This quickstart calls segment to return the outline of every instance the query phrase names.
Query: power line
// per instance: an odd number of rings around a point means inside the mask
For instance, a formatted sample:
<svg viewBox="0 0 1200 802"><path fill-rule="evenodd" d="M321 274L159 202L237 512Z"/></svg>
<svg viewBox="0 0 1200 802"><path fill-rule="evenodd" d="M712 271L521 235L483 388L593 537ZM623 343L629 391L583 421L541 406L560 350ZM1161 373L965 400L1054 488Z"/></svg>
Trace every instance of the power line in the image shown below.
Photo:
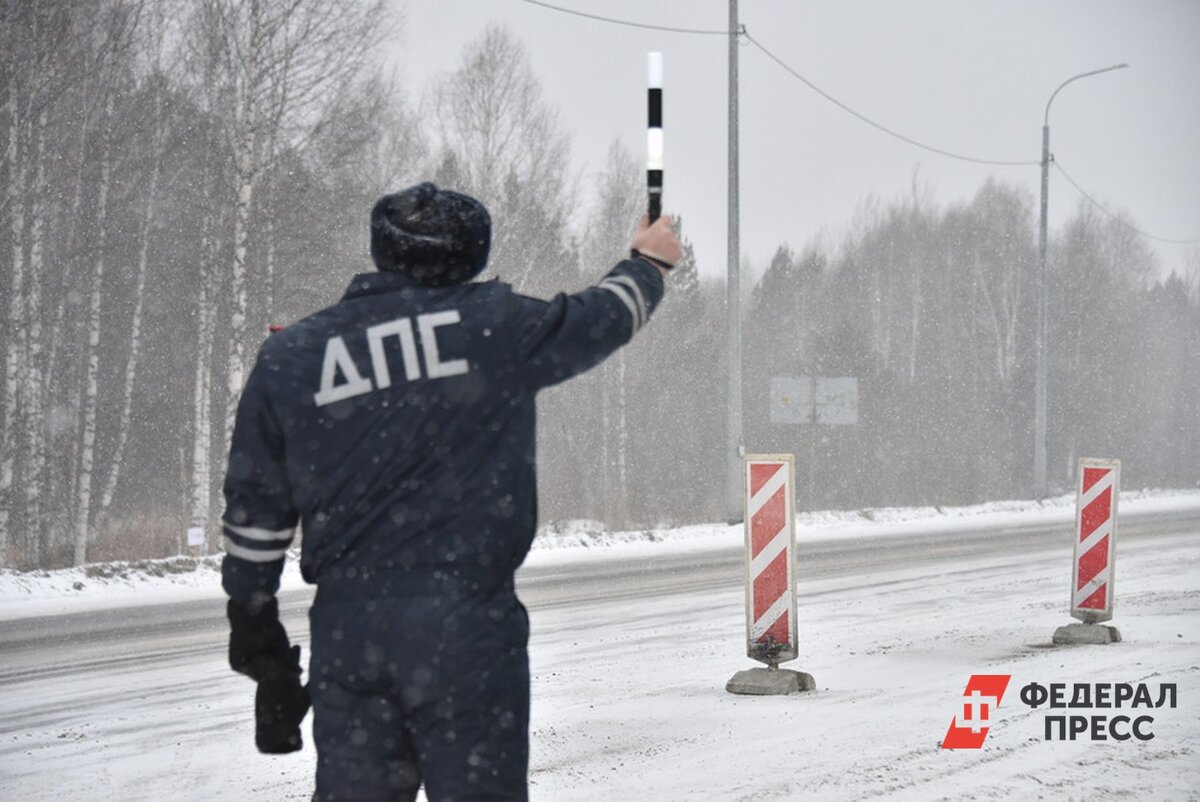
<svg viewBox="0 0 1200 802"><path fill-rule="evenodd" d="M1063 176L1090 204L1110 218L1131 231L1147 239L1163 243L1184 245L1195 244L1200 244L1200 238L1186 239L1175 239L1156 236L1142 230L1128 222L1120 216L1112 212L1096 200L1075 181L1055 158L1051 163Z"/></svg>
<svg viewBox="0 0 1200 802"><path fill-rule="evenodd" d="M748 33L744 24L737 33L742 35L765 55L787 72L818 94L847 113L882 132L914 146L936 154L963 161L994 166L1039 166L1041 161L1013 161L986 159L968 156L925 144L876 122L850 107L817 86L783 61ZM550 4L541 0L522 0L528 4L592 20L630 27L688 34L729 36L730 30L696 29L654 25L598 15Z"/></svg>
<svg viewBox="0 0 1200 802"><path fill-rule="evenodd" d="M725 30L684 28L636 22L598 15L558 6L539 0L523 0L523 2L563 13L603 22L630 27L677 33L699 35L715 35L728 36L731 31Z"/></svg>
<svg viewBox="0 0 1200 802"><path fill-rule="evenodd" d="M847 113L882 132L924 150L963 161L981 164L1000 166L1039 166L1041 161L1009 161L978 158L964 155L928 145L897 132L869 118L845 104L817 86L783 61L747 32L743 32L747 40L778 65L809 88Z"/></svg>
<svg viewBox="0 0 1200 802"><path fill-rule="evenodd" d="M993 166L1039 166L1041 161L1029 160L1019 161L986 159L964 155L926 144L900 133L877 122L847 105L816 85L782 60L751 35L743 24L739 33L766 56L784 70L820 96L857 119L886 134L926 151L962 161ZM622 26L694 35L730 35L729 30L695 29L649 24L598 15L558 6L539 0L522 0L524 2L551 10L588 19ZM1200 239L1175 239L1156 236L1137 228L1109 210L1097 201L1076 182L1058 162L1054 161L1054 165L1072 186L1095 207L1109 217L1142 237L1163 243L1187 245L1200 243Z"/></svg>

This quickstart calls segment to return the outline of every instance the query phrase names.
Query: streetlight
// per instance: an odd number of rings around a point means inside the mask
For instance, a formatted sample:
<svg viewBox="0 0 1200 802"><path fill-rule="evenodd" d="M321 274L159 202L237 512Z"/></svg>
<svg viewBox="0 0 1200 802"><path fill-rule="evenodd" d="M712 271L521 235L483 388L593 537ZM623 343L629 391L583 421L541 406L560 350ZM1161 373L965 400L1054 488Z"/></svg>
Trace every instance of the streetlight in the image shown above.
<svg viewBox="0 0 1200 802"><path fill-rule="evenodd" d="M1034 473L1035 495L1039 498L1046 497L1046 397L1047 373L1046 356L1047 322L1046 261L1047 235L1049 146L1049 112L1053 100L1064 87L1077 80L1107 72L1128 67L1125 63L1115 65L1075 75L1061 83L1051 95L1046 105L1043 129L1043 144L1041 166L1041 197L1039 251L1039 266L1037 286L1036 371L1035 382L1035 436Z"/></svg>

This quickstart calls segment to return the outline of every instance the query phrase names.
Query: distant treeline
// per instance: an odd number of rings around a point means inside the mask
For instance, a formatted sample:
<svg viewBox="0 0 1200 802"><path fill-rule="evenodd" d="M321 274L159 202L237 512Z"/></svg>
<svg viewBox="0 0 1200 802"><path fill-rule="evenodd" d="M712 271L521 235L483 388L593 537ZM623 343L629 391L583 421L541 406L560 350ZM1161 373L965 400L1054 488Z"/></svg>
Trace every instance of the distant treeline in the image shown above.
<svg viewBox="0 0 1200 802"><path fill-rule="evenodd" d="M1033 495L1037 234L1033 199L1024 191L989 180L970 202L939 209L918 195L867 211L836 251L780 249L752 296L746 363L748 372L746 410L749 444L798 453L799 503L810 508L897 504L956 504ZM1070 492L1080 456L1122 458L1125 486L1195 486L1200 477L1200 308L1195 275L1157 280L1154 255L1126 221L1108 218L1081 204L1072 219L1049 239L1047 267L1047 476L1050 493ZM858 426L770 425L767 391L771 375L857 376L859 387Z"/></svg>
<svg viewBox="0 0 1200 802"><path fill-rule="evenodd" d="M338 299L352 273L368 269L365 215L377 196L426 177L480 197L494 213L495 238L489 272L536 296L587 285L623 253L644 199L639 161L614 144L599 175L585 182L569 173L570 139L545 99L522 45L508 30L489 26L465 47L457 67L422 88L403 85L383 66L383 49L403 15L382 0L304 4L274 0L66 0L0 5L0 354L0 566L38 567L176 553L189 525L206 530L209 550L219 548L220 484L232 409L268 323L286 324ZM746 448L798 453L799 499L804 507L957 502L1030 494L1032 465L1034 210L1023 192L991 182L965 207L941 208L918 196L867 208L841 244L795 252L783 246L744 302ZM1193 276L1157 281L1151 254L1127 227L1081 209L1050 245L1050 475L1054 487L1068 486L1073 458L1085 455L1121 457L1126 484L1193 485L1200 465L1200 304ZM616 527L719 519L724 514L726 374L724 288L701 280L690 247L657 317L634 344L591 374L544 394L540 438L543 519L594 518ZM859 424L842 427L769 424L768 390L772 376L853 376L859 379Z"/></svg>

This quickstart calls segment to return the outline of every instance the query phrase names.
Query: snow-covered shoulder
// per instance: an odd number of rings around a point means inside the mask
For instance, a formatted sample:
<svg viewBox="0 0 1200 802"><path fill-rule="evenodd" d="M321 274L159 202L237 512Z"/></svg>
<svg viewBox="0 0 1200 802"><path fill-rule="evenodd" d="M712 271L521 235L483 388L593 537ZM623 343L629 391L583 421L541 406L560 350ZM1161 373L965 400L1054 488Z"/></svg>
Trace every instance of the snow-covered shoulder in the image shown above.
<svg viewBox="0 0 1200 802"><path fill-rule="evenodd" d="M0 570L0 620L57 615L86 610L223 598L220 582L220 555L125 562L96 563L77 568L29 571ZM797 515L797 538L802 541L873 538L917 533L984 532L997 528L1061 521L1067 526L1074 516L1074 497L1067 495L1040 501L996 501L964 507L905 507L836 511L803 512ZM740 548L743 539L742 526L719 523L610 530L598 521L579 520L549 523L540 528L526 563L533 566ZM1121 517L1200 509L1200 490L1138 490L1120 494ZM299 571L298 550L291 550L286 561L281 588L284 592L305 587Z"/></svg>

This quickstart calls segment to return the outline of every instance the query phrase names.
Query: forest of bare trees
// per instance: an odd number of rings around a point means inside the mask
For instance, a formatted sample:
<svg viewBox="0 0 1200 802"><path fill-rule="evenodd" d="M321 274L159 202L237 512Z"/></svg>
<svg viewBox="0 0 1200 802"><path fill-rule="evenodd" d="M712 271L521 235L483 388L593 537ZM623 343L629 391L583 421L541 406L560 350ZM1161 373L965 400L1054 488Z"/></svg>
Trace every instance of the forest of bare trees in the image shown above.
<svg viewBox="0 0 1200 802"><path fill-rule="evenodd" d="M28 568L178 553L188 527L201 527L215 547L224 454L237 394L269 323L285 324L336 300L352 274L369 268L365 223L371 203L383 193L426 178L480 197L494 213L495 240L489 272L536 296L583 287L622 254L644 199L640 161L618 144L589 160L605 165L596 177L570 173L571 142L515 34L488 26L466 45L455 68L425 87L405 86L386 70L382 51L403 17L384 0L308 4L289 0L0 0L0 175L5 189L0 203L0 566ZM745 300L745 433L747 450L797 453L800 504L806 508L967 502L1031 494L1035 210L1026 190L988 181L970 202L942 208L915 189L910 197L866 204L841 243L780 250ZM1051 487L1066 488L1076 457L1122 457L1127 486L1194 486L1200 475L1200 305L1196 275L1159 278L1152 253L1128 226L1083 206L1050 242L1049 454ZM589 375L544 394L540 438L543 519L593 518L616 528L719 519L723 513L725 399L724 290L687 250L655 322L632 345ZM851 427L769 423L769 380L782 374L857 377L859 422Z"/></svg>
<svg viewBox="0 0 1200 802"><path fill-rule="evenodd" d="M746 438L753 447L796 452L799 466L798 503L813 508L895 504L950 504L1032 496L1034 343L1037 246L1034 198L1026 191L989 180L970 202L940 208L919 192L883 205L868 205L844 242L833 250L780 248L751 296L747 359ZM1048 474L1051 493L1068 492L1079 457L1103 455L1123 459L1126 487L1195 487L1200 473L1200 303L1196 274L1158 279L1154 255L1125 219L1110 218L1082 202L1068 223L1050 239L1048 254ZM858 424L854 426L800 426L770 423L767 392L771 376L782 374L858 378Z"/></svg>

